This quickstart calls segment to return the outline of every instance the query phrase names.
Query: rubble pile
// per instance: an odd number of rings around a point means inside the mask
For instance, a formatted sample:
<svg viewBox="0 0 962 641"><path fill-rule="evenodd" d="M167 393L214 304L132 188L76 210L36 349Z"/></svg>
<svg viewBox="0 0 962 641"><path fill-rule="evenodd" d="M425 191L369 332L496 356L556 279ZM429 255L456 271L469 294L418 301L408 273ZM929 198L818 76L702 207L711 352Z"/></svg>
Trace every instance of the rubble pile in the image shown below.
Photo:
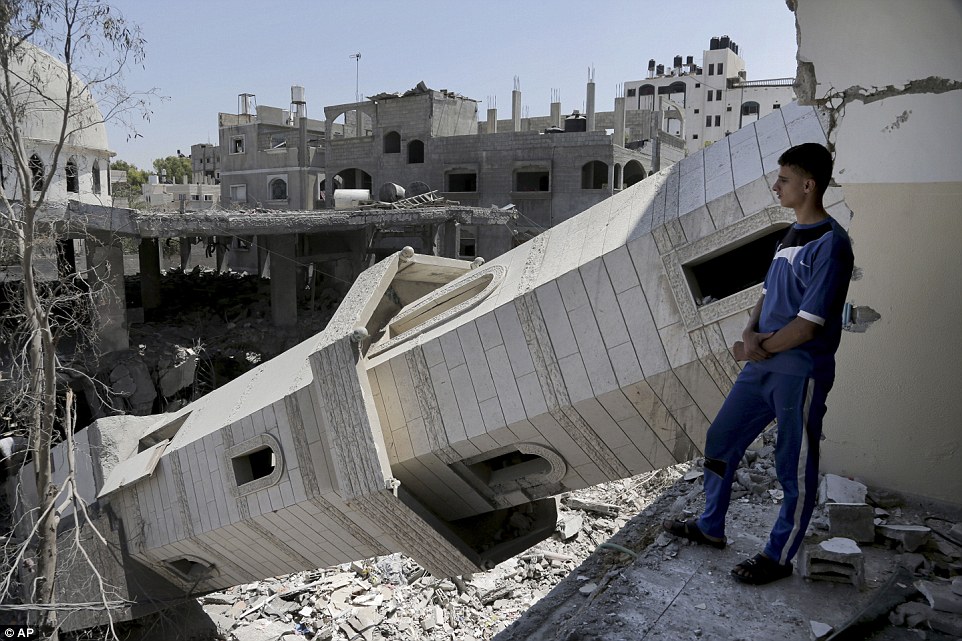
<svg viewBox="0 0 962 641"><path fill-rule="evenodd" d="M311 639L322 641L404 639L409 641L491 639L550 591L639 512L675 483L691 466L686 464L560 496L558 529L554 536L486 572L444 580L429 575L412 560L397 554L313 572L300 573L237 587L200 598L204 610L217 625L221 638L248 641Z"/></svg>

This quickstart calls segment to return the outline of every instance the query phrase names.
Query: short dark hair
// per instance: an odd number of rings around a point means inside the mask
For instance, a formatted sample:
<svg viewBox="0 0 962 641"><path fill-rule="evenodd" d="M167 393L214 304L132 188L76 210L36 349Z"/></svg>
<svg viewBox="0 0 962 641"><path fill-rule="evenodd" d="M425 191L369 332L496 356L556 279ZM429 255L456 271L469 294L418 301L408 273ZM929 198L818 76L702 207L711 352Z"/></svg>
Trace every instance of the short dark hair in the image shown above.
<svg viewBox="0 0 962 641"><path fill-rule="evenodd" d="M833 170L833 160L831 154L826 147L818 143L804 143L792 147L782 153L778 160L779 166L792 166L809 175L815 182L819 194L824 193L830 182Z"/></svg>

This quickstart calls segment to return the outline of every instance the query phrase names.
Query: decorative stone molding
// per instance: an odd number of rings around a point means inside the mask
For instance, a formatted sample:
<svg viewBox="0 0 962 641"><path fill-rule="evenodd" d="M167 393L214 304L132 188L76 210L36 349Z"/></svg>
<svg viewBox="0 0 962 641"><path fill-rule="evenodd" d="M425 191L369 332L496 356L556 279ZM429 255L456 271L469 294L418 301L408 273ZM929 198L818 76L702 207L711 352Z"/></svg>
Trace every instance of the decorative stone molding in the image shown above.
<svg viewBox="0 0 962 641"><path fill-rule="evenodd" d="M284 459L280 444L272 435L264 433L229 448L225 452L225 464L234 481L230 489L233 496L238 497L265 489L278 483L284 471ZM274 454L274 468L270 474L247 482L237 476L234 459L247 455L268 447Z"/></svg>

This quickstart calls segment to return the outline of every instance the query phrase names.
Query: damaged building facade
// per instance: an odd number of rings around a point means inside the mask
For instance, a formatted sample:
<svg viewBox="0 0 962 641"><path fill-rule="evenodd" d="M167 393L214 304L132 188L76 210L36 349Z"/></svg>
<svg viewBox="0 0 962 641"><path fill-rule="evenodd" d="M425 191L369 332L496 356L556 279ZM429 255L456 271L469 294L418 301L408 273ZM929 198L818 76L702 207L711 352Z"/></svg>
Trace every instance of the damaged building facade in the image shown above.
<svg viewBox="0 0 962 641"><path fill-rule="evenodd" d="M399 551L410 555L436 576L477 571L521 551L555 530L555 494L687 461L697 455L708 426L739 370L727 347L737 338L759 293L769 256L756 248L792 222L792 212L777 206L770 191L780 153L790 144L825 140L825 114L791 105L707 149L695 154L484 264L418 254L406 247L361 274L324 332L176 412L117 428L123 417L97 422L77 437L95 455L83 489L125 560L111 569L111 581L134 595L208 591L267 576ZM741 288L722 290L710 277L716 258L738 251L745 266ZM851 214L835 188L827 199L836 218L847 224ZM20 481L30 503L29 466Z"/></svg>

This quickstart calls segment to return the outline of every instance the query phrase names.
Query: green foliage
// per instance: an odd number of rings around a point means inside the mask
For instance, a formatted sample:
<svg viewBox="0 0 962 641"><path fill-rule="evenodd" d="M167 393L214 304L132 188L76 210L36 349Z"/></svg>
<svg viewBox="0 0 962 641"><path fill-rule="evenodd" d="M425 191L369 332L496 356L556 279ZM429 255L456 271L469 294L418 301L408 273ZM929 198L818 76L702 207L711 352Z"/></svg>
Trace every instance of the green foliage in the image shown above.
<svg viewBox="0 0 962 641"><path fill-rule="evenodd" d="M114 170L123 171L127 171L127 184L131 187L133 191L140 192L140 187L147 182L147 172L138 168L134 164L121 160L112 162L110 168Z"/></svg>
<svg viewBox="0 0 962 641"><path fill-rule="evenodd" d="M155 171L158 175L162 175L162 170L166 170L167 181L175 183L179 183L183 182L183 177L191 175L192 170L190 158L179 156L169 156L165 158L160 158L153 160L153 164Z"/></svg>

